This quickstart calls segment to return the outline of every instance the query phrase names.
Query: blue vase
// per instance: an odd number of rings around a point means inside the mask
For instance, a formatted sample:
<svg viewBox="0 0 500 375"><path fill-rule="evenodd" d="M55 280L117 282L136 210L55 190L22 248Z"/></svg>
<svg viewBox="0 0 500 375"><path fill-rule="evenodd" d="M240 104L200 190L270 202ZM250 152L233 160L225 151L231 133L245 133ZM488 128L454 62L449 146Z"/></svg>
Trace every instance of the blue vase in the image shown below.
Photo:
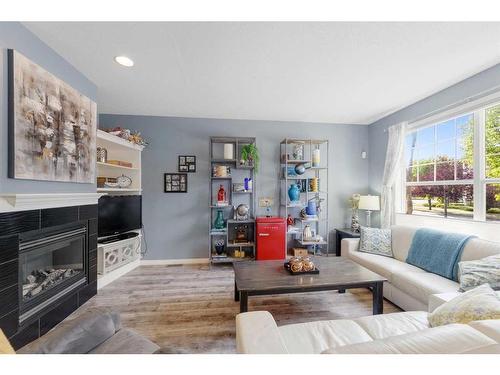
<svg viewBox="0 0 500 375"><path fill-rule="evenodd" d="M309 201L306 210L306 214L312 216L318 215L317 214L317 209L316 200L314 199L310 200Z"/></svg>
<svg viewBox="0 0 500 375"><path fill-rule="evenodd" d="M300 190L298 185L296 184L292 184L289 189L288 192L289 197L291 202L296 202L300 200Z"/></svg>

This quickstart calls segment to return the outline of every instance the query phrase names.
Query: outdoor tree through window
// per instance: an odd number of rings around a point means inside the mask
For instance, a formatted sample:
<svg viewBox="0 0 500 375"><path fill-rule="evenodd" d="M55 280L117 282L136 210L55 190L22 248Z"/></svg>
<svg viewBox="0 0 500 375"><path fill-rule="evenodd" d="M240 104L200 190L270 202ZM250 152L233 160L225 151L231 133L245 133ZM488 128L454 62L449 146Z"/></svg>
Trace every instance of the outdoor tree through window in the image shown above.
<svg viewBox="0 0 500 375"><path fill-rule="evenodd" d="M466 113L439 123L417 129L407 135L405 147L405 180L406 214L412 214L471 219L483 213L479 220L500 220L500 104L470 113ZM484 135L484 144L475 142L474 133L475 126L474 121L478 121L478 125ZM475 155L479 155L480 164L475 166ZM474 191L474 186L481 187L480 191ZM473 207L475 202L483 207ZM484 173L479 173L482 167Z"/></svg>

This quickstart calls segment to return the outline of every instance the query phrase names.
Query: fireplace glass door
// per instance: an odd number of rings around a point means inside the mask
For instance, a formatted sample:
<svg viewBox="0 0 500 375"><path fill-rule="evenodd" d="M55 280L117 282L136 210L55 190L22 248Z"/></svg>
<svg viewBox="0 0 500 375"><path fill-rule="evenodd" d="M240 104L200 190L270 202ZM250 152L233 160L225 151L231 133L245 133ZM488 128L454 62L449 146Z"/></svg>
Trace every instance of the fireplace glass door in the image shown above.
<svg viewBox="0 0 500 375"><path fill-rule="evenodd" d="M20 262L20 273L22 288L22 302L27 303L40 296L51 294L46 292L56 289L71 282L69 281L81 278L85 274L84 267L85 229L80 229L74 230L23 243L21 243Z"/></svg>

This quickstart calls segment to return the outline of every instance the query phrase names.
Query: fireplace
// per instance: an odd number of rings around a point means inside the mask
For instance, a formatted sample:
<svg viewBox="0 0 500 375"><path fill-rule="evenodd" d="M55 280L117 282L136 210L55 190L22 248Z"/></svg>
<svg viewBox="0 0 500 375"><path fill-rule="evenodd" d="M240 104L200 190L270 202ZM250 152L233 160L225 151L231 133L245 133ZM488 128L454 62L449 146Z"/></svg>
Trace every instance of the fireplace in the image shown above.
<svg viewBox="0 0 500 375"><path fill-rule="evenodd" d="M14 211L10 212L0 212L0 327L16 350L34 340L47 332L96 294L97 290L97 204ZM29 204L35 198L46 197L37 195L27 200ZM65 200L71 201L71 197L64 197Z"/></svg>
<svg viewBox="0 0 500 375"><path fill-rule="evenodd" d="M80 225L56 231L51 231L30 236L20 236L19 255L19 300L20 310L19 323L23 324L26 320L45 308L55 303L73 290L87 281L85 262L86 244L86 226Z"/></svg>

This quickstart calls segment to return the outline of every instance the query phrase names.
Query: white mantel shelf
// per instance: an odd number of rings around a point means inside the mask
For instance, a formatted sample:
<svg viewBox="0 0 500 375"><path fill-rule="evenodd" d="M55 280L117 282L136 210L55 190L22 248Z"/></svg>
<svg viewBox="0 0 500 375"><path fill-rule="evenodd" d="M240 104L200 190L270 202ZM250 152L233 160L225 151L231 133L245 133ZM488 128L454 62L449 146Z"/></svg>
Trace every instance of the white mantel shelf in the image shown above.
<svg viewBox="0 0 500 375"><path fill-rule="evenodd" d="M22 211L36 209L53 208L71 206L88 205L97 204L99 198L106 194L94 193L60 193L56 194L4 194L0 195L0 212L5 212Z"/></svg>

